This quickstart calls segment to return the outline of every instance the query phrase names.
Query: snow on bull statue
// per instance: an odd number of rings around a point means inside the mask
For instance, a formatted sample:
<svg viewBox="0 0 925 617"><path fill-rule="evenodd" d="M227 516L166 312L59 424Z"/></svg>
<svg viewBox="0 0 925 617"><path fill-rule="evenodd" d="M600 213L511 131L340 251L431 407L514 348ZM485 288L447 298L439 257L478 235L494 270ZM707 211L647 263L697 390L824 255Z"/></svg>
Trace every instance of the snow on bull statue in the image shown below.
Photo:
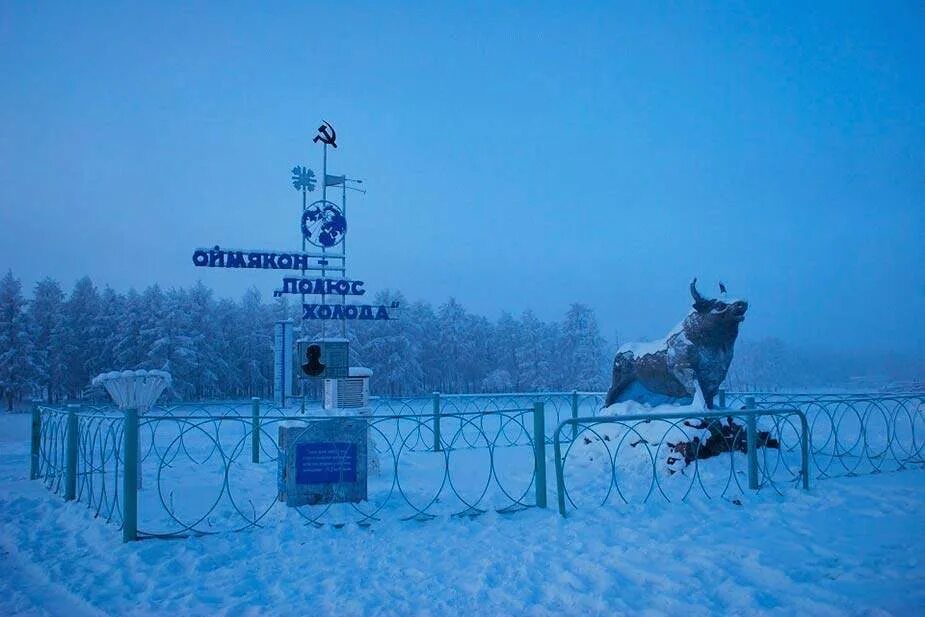
<svg viewBox="0 0 925 617"><path fill-rule="evenodd" d="M674 402L695 398L699 390L706 408L712 409L714 397L725 377L733 357L733 346L748 307L746 300L706 299L696 289L696 277L689 286L694 302L692 311L663 340L644 343L633 343L621 346L614 359L612 382L605 401L605 407L618 401L633 400L655 404ZM720 291L725 297L725 287L720 282Z"/></svg>

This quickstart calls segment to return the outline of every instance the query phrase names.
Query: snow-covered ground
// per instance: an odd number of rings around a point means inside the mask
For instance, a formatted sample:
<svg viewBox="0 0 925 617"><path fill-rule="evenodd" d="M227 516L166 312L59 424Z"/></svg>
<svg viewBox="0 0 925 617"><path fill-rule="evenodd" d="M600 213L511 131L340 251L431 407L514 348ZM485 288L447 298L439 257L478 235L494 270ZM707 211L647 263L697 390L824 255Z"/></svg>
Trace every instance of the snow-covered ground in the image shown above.
<svg viewBox="0 0 925 617"><path fill-rule="evenodd" d="M441 516L428 522L404 521L389 515L370 527L313 528L295 510L279 507L269 528L180 540L149 540L123 545L117 526L94 519L84 503L67 503L28 477L28 415L0 416L0 615L253 614L296 615L315 614L633 614L698 615L730 613L909 615L925 612L925 470L818 481L809 493L786 487L782 496L766 490L736 505L725 499L692 499L682 504L655 500L639 505L584 506L563 519L554 511L554 483L550 484L550 510L531 509L508 516L490 512L472 519Z"/></svg>

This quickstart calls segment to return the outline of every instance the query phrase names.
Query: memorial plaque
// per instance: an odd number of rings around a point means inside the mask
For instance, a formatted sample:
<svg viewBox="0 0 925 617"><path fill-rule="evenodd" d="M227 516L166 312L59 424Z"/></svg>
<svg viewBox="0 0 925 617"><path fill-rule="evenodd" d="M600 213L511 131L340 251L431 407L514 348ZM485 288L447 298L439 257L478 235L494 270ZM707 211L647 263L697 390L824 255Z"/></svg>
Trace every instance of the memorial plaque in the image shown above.
<svg viewBox="0 0 925 617"><path fill-rule="evenodd" d="M363 501L367 499L368 425L365 419L349 418L332 418L323 420L311 421L299 426L281 426L279 437L280 456L279 473L280 500L291 506L313 505Z"/></svg>
<svg viewBox="0 0 925 617"><path fill-rule="evenodd" d="M309 442L296 444L296 484L319 484L341 482L356 482L357 476L357 451L356 444L344 442Z"/></svg>

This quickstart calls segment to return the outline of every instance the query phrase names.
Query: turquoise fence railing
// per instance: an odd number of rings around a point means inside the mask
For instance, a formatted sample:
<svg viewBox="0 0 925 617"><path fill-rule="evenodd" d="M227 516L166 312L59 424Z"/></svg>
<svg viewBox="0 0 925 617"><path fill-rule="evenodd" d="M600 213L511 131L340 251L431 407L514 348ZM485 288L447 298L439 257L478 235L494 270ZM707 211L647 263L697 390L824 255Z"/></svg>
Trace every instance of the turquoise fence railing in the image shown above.
<svg viewBox="0 0 925 617"><path fill-rule="evenodd" d="M559 513L565 517L568 507L577 508L579 500L600 505L613 501L625 504L646 503L653 499L684 501L696 495L708 498L720 497L732 500L768 486L779 493L782 486L797 484L809 489L810 467L810 439L807 419L801 411L794 409L757 409L744 411L686 412L663 414L584 417L564 420L553 433L553 443ZM692 428L700 429L716 426L716 439L724 443L725 451L700 459L698 452L705 455L710 442L692 440ZM566 474L569 465L583 469L570 483ZM680 443L688 443L684 450L678 449Z"/></svg>
<svg viewBox="0 0 925 617"><path fill-rule="evenodd" d="M75 478L74 498L88 507L94 515L122 527L124 540L189 536L265 527L289 509L313 525L357 523L364 526L383 517L423 520L439 516L473 516L492 510L505 514L536 506L545 507L545 403L511 409L458 412L440 410L437 432L434 414L354 416L367 423L373 456L368 475L368 498L363 502L287 507L278 502L279 427L303 427L307 430L330 417L295 414L253 402L225 410L195 406L181 416L177 408L154 409L140 417L131 410L64 410L39 406L38 475L53 490L67 496L67 477ZM542 456L537 478L537 452ZM78 438L69 448L72 434Z"/></svg>
<svg viewBox="0 0 925 617"><path fill-rule="evenodd" d="M33 411L30 477L41 480L51 491L85 504L95 516L121 527L127 539L209 533L262 526L277 518L280 508L275 508L278 429L284 423L308 424L324 418L254 399L230 404L206 403L160 406L138 419L137 438L133 439L124 413L110 407L90 406L63 408L36 406ZM364 416L379 456L379 469L369 482L374 499L364 504L295 509L312 524L369 523L384 516L422 519L443 515L472 515L492 509L507 513L542 503L545 494L536 470L551 448L538 448L538 435L545 445L558 443L576 465L580 454L592 457L594 448L611 451L617 435L595 436L590 427L628 420L601 416L603 393L573 391L494 395L450 395L435 393L426 397L373 400L371 416ZM731 415L746 424L755 420L759 431L775 409L793 409L804 415L809 427L810 476L818 479L925 466L925 406L922 395L823 395L770 393L752 403L762 414L728 410L684 416L700 418ZM745 487L760 483L778 490L803 471L795 456L796 421L790 419L778 428L785 433L785 448L778 452L759 448L761 467L744 468ZM726 495L739 488L742 456L735 454L727 461L709 459L664 483L675 491L696 468L696 484L684 490ZM727 408L740 407L752 393L723 392ZM654 446L629 445L614 465L628 461ZM590 486L610 476L593 469L581 480ZM661 495L674 496L658 482L649 487ZM574 499L587 501L587 490L575 488ZM639 466L639 478L652 472ZM543 405L538 421L535 403ZM638 483L624 493L641 490Z"/></svg>
<svg viewBox="0 0 925 617"><path fill-rule="evenodd" d="M812 459L817 478L827 478L893 471L925 465L925 398L919 395L841 396L830 396L793 400L786 405L798 406L807 416L812 437ZM775 396L753 401L761 409L780 405Z"/></svg>
<svg viewBox="0 0 925 617"><path fill-rule="evenodd" d="M520 408L531 405L535 402L543 402L545 411L546 433L547 443L551 443L551 435L556 426L564 419L597 414L602 406L604 393L573 391L563 392L548 392L501 394L453 394L433 393L430 397L378 398L371 400L370 404L374 415L408 415L413 416L425 414L438 415L492 411L503 411ZM516 435L509 433L510 445L524 445L527 433Z"/></svg>

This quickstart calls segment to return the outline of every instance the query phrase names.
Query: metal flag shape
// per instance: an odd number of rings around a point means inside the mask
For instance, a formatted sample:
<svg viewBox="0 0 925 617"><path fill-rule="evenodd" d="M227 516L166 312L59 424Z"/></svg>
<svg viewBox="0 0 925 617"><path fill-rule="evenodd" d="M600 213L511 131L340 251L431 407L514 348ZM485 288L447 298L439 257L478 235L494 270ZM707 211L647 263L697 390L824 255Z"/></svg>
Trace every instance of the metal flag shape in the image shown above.
<svg viewBox="0 0 925 617"><path fill-rule="evenodd" d="M336 139L336 133L331 124L323 120L323 124L317 128L319 134L313 138L313 142L316 143L320 141L326 145L330 145L335 148L337 148Z"/></svg>

